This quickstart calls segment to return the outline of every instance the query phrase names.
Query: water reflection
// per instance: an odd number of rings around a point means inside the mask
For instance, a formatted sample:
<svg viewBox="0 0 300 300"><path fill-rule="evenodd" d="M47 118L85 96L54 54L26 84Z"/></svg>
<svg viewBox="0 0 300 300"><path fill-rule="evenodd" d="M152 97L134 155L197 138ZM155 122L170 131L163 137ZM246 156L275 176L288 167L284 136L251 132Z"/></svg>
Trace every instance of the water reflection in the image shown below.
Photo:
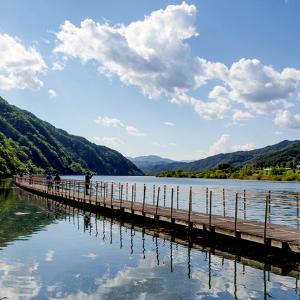
<svg viewBox="0 0 300 300"><path fill-rule="evenodd" d="M234 256L230 259L220 255L217 251L207 249L201 250L179 244L174 238L165 239L158 236L160 232L138 227L131 224L98 215L97 216L39 197L14 191L15 196L10 198L11 212L30 212L31 222L15 219L17 215L12 216L15 228L22 226L28 228L14 238L10 235L10 244L0 252L0 297L11 299L151 299L159 297L163 299L268 299L272 298L299 299L298 274L293 272L290 277L281 275L269 266L255 262L251 262L241 257ZM5 234L1 226L1 238L5 238ZM20 240L26 235L26 241ZM27 215L21 215L27 220ZM1 209L0 218L3 218Z"/></svg>

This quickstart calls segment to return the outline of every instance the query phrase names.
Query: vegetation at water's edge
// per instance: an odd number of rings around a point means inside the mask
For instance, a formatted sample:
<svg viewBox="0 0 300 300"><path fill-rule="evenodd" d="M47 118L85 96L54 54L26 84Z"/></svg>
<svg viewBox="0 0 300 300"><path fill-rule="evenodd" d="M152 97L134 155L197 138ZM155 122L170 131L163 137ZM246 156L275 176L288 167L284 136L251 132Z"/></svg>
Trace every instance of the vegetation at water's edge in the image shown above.
<svg viewBox="0 0 300 300"><path fill-rule="evenodd" d="M248 166L244 166L239 168L233 168L226 164L218 165L218 168L199 172L186 172L182 170L177 170L163 171L157 176L162 177L175 177L200 178L223 179L241 179L264 180L290 181L300 181L300 169L296 169L294 165L293 168L291 168L276 166L259 170Z"/></svg>

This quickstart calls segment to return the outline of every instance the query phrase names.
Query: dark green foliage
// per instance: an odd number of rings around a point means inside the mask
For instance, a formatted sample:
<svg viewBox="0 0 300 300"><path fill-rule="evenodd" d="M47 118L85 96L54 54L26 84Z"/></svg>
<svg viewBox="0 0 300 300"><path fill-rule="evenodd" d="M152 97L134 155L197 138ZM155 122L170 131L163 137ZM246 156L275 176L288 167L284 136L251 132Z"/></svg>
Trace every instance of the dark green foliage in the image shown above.
<svg viewBox="0 0 300 300"><path fill-rule="evenodd" d="M8 153L6 157L10 157L7 163L0 165L0 174L7 174L1 176L8 176L14 173L20 166L27 171L35 172L57 172L61 174L81 174L87 170L103 175L142 175L142 173L137 167L118 152L109 148L92 143L84 138L68 134L66 131L56 128L50 124L39 119L29 112L20 109L7 103L4 99L0 97L0 133L2 133L3 144ZM5 160L4 156L6 152L0 154L0 159ZM13 141L13 146L9 146ZM12 153L12 148L16 149ZM8 137L10 140L7 145Z"/></svg>

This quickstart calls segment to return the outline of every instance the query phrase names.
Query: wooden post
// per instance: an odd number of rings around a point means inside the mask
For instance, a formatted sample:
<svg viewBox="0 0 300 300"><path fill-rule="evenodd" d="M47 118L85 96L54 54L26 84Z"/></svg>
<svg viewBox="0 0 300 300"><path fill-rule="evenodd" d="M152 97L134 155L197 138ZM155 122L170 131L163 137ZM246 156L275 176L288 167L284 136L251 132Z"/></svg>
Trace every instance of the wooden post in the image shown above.
<svg viewBox="0 0 300 300"><path fill-rule="evenodd" d="M160 187L158 187L157 196L156 209L155 213L155 217L157 217L158 210L159 200L160 191Z"/></svg>
<svg viewBox="0 0 300 300"><path fill-rule="evenodd" d="M208 194L208 188L206 188L206 214L208 214L208 196L209 192Z"/></svg>
<svg viewBox="0 0 300 300"><path fill-rule="evenodd" d="M136 182L134 185L134 202L136 202Z"/></svg>
<svg viewBox="0 0 300 300"><path fill-rule="evenodd" d="M126 183L126 201L128 201L128 183Z"/></svg>
<svg viewBox="0 0 300 300"><path fill-rule="evenodd" d="M97 204L98 200L97 202L98 198L98 182L96 182L96 206Z"/></svg>
<svg viewBox="0 0 300 300"><path fill-rule="evenodd" d="M177 204L177 209L179 209L179 186L177 186L177 200L176 198Z"/></svg>
<svg viewBox="0 0 300 300"><path fill-rule="evenodd" d="M122 204L123 192L123 183L120 188L120 210L122 208Z"/></svg>
<svg viewBox="0 0 300 300"><path fill-rule="evenodd" d="M80 187L80 183L79 181L77 186L78 188L78 196L77 200L79 201L79 197Z"/></svg>
<svg viewBox="0 0 300 300"><path fill-rule="evenodd" d="M166 185L164 185L164 193L163 204L165 208L166 200Z"/></svg>
<svg viewBox="0 0 300 300"><path fill-rule="evenodd" d="M238 193L236 193L235 204L235 221L234 230L236 236L237 233L237 225L238 209Z"/></svg>
<svg viewBox="0 0 300 300"><path fill-rule="evenodd" d="M153 186L153 205L155 205L155 183Z"/></svg>
<svg viewBox="0 0 300 300"><path fill-rule="evenodd" d="M113 200L113 183L112 181L111 188L111 208L113 208L112 202Z"/></svg>
<svg viewBox="0 0 300 300"><path fill-rule="evenodd" d="M89 188L90 186L89 191L89 202L91 205L91 196L93 188L93 184L91 181Z"/></svg>
<svg viewBox="0 0 300 300"><path fill-rule="evenodd" d="M265 213L264 228L264 242L266 242L267 226L268 215L269 207L268 209L269 205L269 196L266 196L265 209Z"/></svg>
<svg viewBox="0 0 300 300"><path fill-rule="evenodd" d="M145 201L146 195L146 185L144 184L143 196L143 200L142 213L144 214Z"/></svg>
<svg viewBox="0 0 300 300"><path fill-rule="evenodd" d="M106 184L104 181L103 190L103 203L105 207L106 204Z"/></svg>
<svg viewBox="0 0 300 300"><path fill-rule="evenodd" d="M222 191L223 199L223 214L225 218L226 215L226 210L225 195L225 190L224 187Z"/></svg>
<svg viewBox="0 0 300 300"><path fill-rule="evenodd" d="M297 218L299 218L299 194L297 194L296 197L297 211Z"/></svg>
<svg viewBox="0 0 300 300"><path fill-rule="evenodd" d="M188 220L189 225L190 227L191 219L192 203L192 187L190 187L189 194L189 205Z"/></svg>
<svg viewBox="0 0 300 300"><path fill-rule="evenodd" d="M212 191L210 191L209 194L209 227L211 230L212 222Z"/></svg>
<svg viewBox="0 0 300 300"><path fill-rule="evenodd" d="M269 191L268 195L269 193L268 206L268 211L269 223L271 223L271 191Z"/></svg>
<svg viewBox="0 0 300 300"><path fill-rule="evenodd" d="M133 206L134 192L134 185L132 185L131 188L131 210L133 210Z"/></svg>
<svg viewBox="0 0 300 300"><path fill-rule="evenodd" d="M246 190L244 190L243 197L244 211L244 220L246 220Z"/></svg>
<svg viewBox="0 0 300 300"><path fill-rule="evenodd" d="M174 198L173 200L174 194L174 188L172 188L171 191L171 221L172 223L173 215L173 202Z"/></svg>

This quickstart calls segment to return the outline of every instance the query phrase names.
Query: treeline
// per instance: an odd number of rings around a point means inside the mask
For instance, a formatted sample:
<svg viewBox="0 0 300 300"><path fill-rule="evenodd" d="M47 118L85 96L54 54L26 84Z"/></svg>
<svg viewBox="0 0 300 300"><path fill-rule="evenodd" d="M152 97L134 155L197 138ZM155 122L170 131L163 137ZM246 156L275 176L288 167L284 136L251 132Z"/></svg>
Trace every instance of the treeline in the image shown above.
<svg viewBox="0 0 300 300"><path fill-rule="evenodd" d="M182 170L177 170L163 171L157 176L161 177L198 178L225 179L242 179L265 180L288 181L300 181L300 169L296 169L298 165L291 163L292 168L289 167L275 166L269 168L261 169L257 169L252 167L246 166L241 167L237 168L233 168L225 164L219 165L216 169L207 170L199 172L186 172Z"/></svg>

